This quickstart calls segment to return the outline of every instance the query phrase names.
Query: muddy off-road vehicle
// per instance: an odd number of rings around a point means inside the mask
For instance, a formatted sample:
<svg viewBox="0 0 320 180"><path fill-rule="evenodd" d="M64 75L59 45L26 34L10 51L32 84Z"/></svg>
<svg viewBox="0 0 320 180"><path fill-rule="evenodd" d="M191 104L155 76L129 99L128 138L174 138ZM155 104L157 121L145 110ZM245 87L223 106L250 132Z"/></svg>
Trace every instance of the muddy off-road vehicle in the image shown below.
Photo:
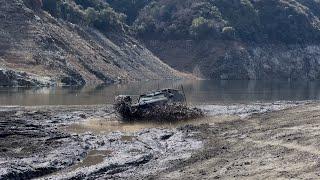
<svg viewBox="0 0 320 180"><path fill-rule="evenodd" d="M116 97L114 107L116 111L120 116L124 120L151 120L164 121L181 120L195 118L203 116L203 112L197 108L191 108L186 105L186 98L185 94L183 90L169 89L163 89L140 95L136 101L137 102L133 102L134 96L125 95L121 95Z"/></svg>

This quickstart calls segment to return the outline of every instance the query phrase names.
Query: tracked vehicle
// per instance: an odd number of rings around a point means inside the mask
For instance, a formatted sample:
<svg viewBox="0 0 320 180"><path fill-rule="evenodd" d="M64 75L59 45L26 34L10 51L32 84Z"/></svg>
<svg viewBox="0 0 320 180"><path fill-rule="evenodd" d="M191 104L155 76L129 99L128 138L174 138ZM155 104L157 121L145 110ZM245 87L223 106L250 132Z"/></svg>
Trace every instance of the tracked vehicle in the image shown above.
<svg viewBox="0 0 320 180"><path fill-rule="evenodd" d="M183 90L169 89L162 89L139 95L137 100L133 103L134 96L124 95L116 96L114 108L123 120L155 120L166 121L188 119L198 117L204 115L200 109L187 107L186 102L186 98L185 94Z"/></svg>

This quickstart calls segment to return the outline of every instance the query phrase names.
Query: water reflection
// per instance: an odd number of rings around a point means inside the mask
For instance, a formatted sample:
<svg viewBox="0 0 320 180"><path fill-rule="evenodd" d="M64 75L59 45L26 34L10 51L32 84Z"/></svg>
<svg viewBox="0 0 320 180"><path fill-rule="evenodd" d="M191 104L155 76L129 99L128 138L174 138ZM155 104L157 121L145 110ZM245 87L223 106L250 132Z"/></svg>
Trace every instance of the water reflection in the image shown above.
<svg viewBox="0 0 320 180"><path fill-rule="evenodd" d="M255 101L299 100L310 100L319 99L320 82L315 82L299 81L295 82L279 81L212 81L208 80L200 81L179 81L155 81L137 82L125 84L118 84L106 86L88 87L61 87L39 88L0 88L0 105L80 105L99 104L112 103L115 96L121 94L130 94L134 95L142 93L146 91L163 88L180 88L182 84L185 91L189 102L197 104L228 103L235 103L239 102L243 103Z"/></svg>

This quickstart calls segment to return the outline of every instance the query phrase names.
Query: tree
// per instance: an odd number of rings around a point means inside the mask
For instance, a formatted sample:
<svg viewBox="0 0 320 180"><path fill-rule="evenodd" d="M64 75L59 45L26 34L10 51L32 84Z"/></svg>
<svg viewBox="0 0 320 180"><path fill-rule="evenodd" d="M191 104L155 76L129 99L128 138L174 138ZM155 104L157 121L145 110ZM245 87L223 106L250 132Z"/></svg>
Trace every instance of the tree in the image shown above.
<svg viewBox="0 0 320 180"><path fill-rule="evenodd" d="M94 8L90 7L85 10L86 18L86 22L90 25L94 25L94 24L97 20L98 17L98 13Z"/></svg>
<svg viewBox="0 0 320 180"><path fill-rule="evenodd" d="M213 26L213 24L208 20L203 17L200 17L193 19L192 24L190 28L190 34L194 36L196 38L200 38L206 35L212 30Z"/></svg>
<svg viewBox="0 0 320 180"><path fill-rule="evenodd" d="M100 9L101 7L101 9L106 7L106 3L105 5L102 1L96 0L75 0L76 4L80 5L85 9L89 8L90 7L96 9Z"/></svg>
<svg viewBox="0 0 320 180"><path fill-rule="evenodd" d="M112 8L118 12L124 13L127 17L126 21L127 21L128 24L132 24L136 19L141 9L142 9L152 1L153 0L106 0L106 2L110 4Z"/></svg>
<svg viewBox="0 0 320 180"><path fill-rule="evenodd" d="M57 0L43 0L43 9L47 11L53 16L57 17L59 13L58 12L58 3L61 1Z"/></svg>

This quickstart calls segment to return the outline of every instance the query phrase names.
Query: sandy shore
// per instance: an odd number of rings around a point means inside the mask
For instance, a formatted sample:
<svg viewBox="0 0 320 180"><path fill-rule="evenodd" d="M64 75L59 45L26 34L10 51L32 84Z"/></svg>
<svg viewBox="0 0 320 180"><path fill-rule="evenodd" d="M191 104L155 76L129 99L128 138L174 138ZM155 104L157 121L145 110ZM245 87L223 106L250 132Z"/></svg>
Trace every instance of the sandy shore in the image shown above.
<svg viewBox="0 0 320 180"><path fill-rule="evenodd" d="M306 179L319 179L320 142L318 138L320 134L320 102L278 102L273 103L238 104L225 106L221 105L212 105L200 106L208 115L204 118L191 121L167 124L155 123L120 123L115 116L111 106L98 105L94 106L53 106L31 107L0 107L0 179L57 179L86 178L93 179L104 178L127 179L227 179L297 178Z"/></svg>

